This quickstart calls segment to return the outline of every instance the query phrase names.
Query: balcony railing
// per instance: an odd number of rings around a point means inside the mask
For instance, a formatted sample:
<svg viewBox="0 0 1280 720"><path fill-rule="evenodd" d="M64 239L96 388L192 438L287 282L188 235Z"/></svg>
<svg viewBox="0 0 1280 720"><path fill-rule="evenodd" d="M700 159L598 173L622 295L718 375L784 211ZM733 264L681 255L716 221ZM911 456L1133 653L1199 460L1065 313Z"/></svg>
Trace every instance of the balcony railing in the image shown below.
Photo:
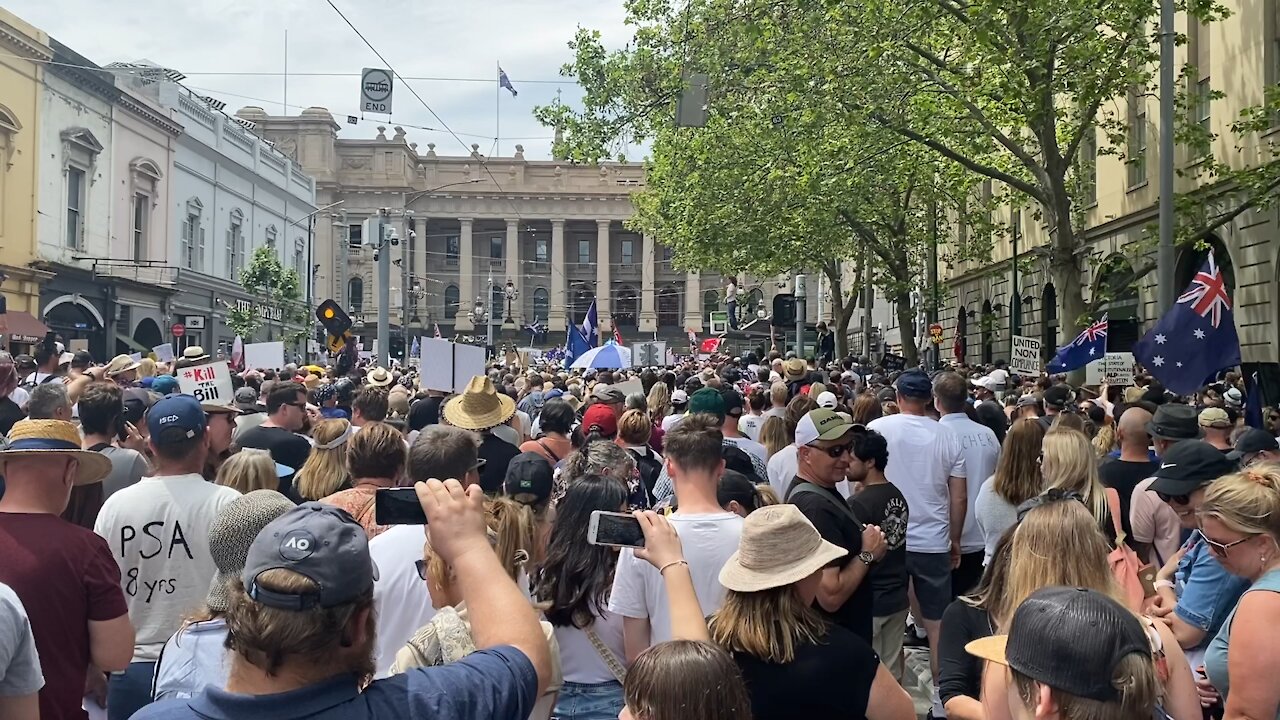
<svg viewBox="0 0 1280 720"><path fill-rule="evenodd" d="M178 267L162 264L152 261L98 259L93 262L93 272L96 277L104 277L129 281L142 284L168 288L173 288L177 286Z"/></svg>

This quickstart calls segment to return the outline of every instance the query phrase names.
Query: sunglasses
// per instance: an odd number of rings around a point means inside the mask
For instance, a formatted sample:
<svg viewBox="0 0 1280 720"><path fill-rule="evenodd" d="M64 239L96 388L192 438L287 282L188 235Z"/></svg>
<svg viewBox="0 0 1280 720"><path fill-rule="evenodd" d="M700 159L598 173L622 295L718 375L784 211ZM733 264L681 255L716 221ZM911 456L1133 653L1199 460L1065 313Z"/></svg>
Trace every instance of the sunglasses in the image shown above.
<svg viewBox="0 0 1280 720"><path fill-rule="evenodd" d="M838 459L843 455L847 453L852 456L854 444L851 442L843 444L825 448L809 445L810 448L826 453L832 459Z"/></svg>
<svg viewBox="0 0 1280 720"><path fill-rule="evenodd" d="M421 559L414 560L414 566L418 576L423 580L427 580L427 566L425 560Z"/></svg>
<svg viewBox="0 0 1280 720"><path fill-rule="evenodd" d="M1202 529L1201 535L1205 542L1209 547L1212 553L1221 557L1226 558L1230 549L1251 539L1257 535L1251 535L1229 543L1220 543L1213 540L1204 535Z"/></svg>
<svg viewBox="0 0 1280 720"><path fill-rule="evenodd" d="M1190 494L1183 494L1171 495L1163 492L1157 491L1156 494L1164 503L1174 503L1185 506L1190 504Z"/></svg>

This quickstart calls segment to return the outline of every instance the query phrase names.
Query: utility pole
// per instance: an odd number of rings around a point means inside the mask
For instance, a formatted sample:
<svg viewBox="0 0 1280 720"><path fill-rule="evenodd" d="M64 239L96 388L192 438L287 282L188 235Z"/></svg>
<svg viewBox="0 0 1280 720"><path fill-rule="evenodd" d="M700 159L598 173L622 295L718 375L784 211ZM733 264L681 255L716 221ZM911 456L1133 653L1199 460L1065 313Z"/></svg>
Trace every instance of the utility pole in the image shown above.
<svg viewBox="0 0 1280 720"><path fill-rule="evenodd" d="M927 272L930 289L930 299L928 305L927 320L930 326L939 322L940 291L938 273L938 209L936 201L930 201L930 227L931 241L930 250L927 261ZM941 369L940 346L930 336L930 364L932 369Z"/></svg>
<svg viewBox="0 0 1280 720"><path fill-rule="evenodd" d="M807 279L804 274L797 274L794 279L794 292L796 307L796 356L804 358L804 332L807 309L806 304L806 283Z"/></svg>
<svg viewBox="0 0 1280 720"><path fill-rule="evenodd" d="M1021 299L1019 287L1018 262L1019 242L1021 230L1021 210L1015 208L1012 212L1012 230L1011 234L1012 246L1012 294L1009 307L1010 317L1010 353L1009 360L1013 359L1014 336L1020 333L1020 325Z"/></svg>
<svg viewBox="0 0 1280 720"><path fill-rule="evenodd" d="M1158 311L1162 315L1171 308L1175 298L1174 275L1175 254L1174 243L1174 177L1175 67L1175 5L1174 0L1160 0L1160 59L1159 92L1160 101L1159 210L1159 240L1157 258L1158 280Z"/></svg>
<svg viewBox="0 0 1280 720"><path fill-rule="evenodd" d="M389 246L398 244L394 229L387 227L386 219L389 211L384 207L378 211L376 254L378 266L378 305L376 362L378 367L388 368L390 337L389 325L390 277L391 260Z"/></svg>
<svg viewBox="0 0 1280 720"><path fill-rule="evenodd" d="M862 286L863 316L862 324L864 344L863 348L868 361L872 363L872 331L871 327L872 317L872 306L874 295L872 280L873 275L870 268L870 251L866 240L862 240L863 270Z"/></svg>

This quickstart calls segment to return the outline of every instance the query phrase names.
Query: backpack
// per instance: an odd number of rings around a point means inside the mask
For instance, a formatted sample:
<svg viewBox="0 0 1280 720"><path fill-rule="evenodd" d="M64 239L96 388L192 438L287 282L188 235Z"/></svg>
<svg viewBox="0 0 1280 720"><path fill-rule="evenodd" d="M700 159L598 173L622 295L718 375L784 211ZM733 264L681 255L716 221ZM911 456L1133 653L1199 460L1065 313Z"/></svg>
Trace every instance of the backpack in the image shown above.
<svg viewBox="0 0 1280 720"><path fill-rule="evenodd" d="M662 465L653 454L652 450L646 448L643 453L632 449L627 450L635 460L640 478L643 484L651 506L656 502L653 491L662 471Z"/></svg>
<svg viewBox="0 0 1280 720"><path fill-rule="evenodd" d="M1105 492L1110 516L1116 536L1115 548L1109 553L1107 557L1113 576L1124 595L1131 610L1141 612L1149 595L1146 589L1146 584L1141 579L1144 573L1150 573L1153 568L1144 567L1134 551L1128 546L1120 518L1121 514L1119 495L1115 489L1106 488Z"/></svg>

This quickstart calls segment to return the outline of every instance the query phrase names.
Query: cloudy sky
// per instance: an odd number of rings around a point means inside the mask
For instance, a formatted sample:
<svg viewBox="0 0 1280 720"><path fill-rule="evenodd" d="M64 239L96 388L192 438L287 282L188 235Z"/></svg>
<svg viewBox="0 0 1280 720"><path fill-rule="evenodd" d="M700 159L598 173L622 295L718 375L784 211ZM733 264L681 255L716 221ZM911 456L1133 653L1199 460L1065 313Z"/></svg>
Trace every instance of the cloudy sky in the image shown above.
<svg viewBox="0 0 1280 720"><path fill-rule="evenodd" d="M394 93L393 117L367 116L357 126L346 125L346 115L359 115L359 73L362 67L379 67L381 62L325 0L181 0L6 0L4 7L99 64L147 59L187 74L187 86L226 101L228 113L248 104L262 106L271 114L281 114L285 100L285 38L288 34L288 101L290 115L312 105L330 108L346 137L374 137L378 124L405 126L411 142L436 144L439 153L459 154L477 142L483 154L492 152L498 106L500 110L501 155L510 155L516 142L523 144L530 159L548 157L551 132L532 119L532 107L554 101L559 90L565 103L576 103L580 93L572 79L559 77L559 67L572 58L567 44L579 26L601 30L607 47L620 47L630 39L621 0L333 0L337 6L462 141L452 137L413 94L399 86ZM497 93L496 66L499 62L520 94Z"/></svg>

